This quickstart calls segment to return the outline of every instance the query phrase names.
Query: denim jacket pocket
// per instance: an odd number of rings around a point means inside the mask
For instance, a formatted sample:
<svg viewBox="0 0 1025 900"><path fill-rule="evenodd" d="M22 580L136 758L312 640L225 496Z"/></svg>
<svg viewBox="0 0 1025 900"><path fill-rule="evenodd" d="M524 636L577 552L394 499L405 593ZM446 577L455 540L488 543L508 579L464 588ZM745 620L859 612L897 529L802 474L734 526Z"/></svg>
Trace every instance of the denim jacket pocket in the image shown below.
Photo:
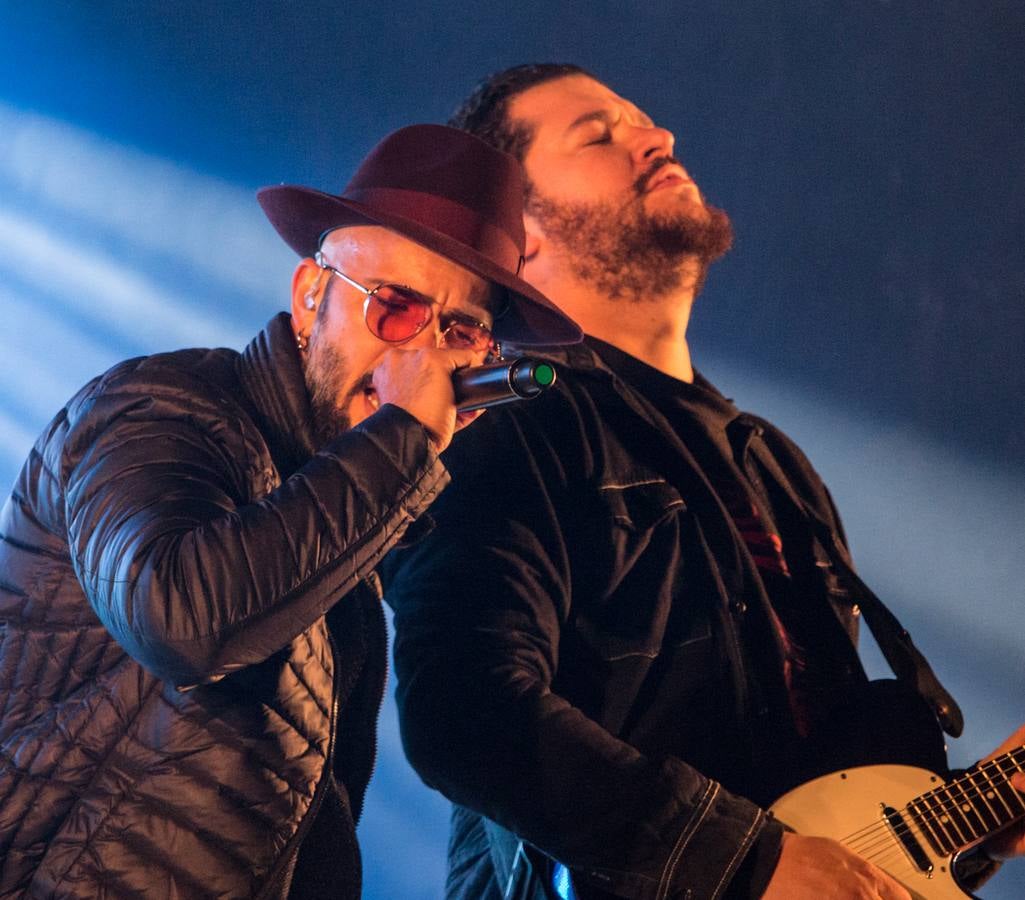
<svg viewBox="0 0 1025 900"><path fill-rule="evenodd" d="M599 494L614 524L630 531L637 532L649 529L674 512L685 508L685 504L678 491L662 478L651 478L633 481L601 483L598 488Z"/></svg>
<svg viewBox="0 0 1025 900"><path fill-rule="evenodd" d="M653 659L660 651L677 575L673 562L679 554L679 514L687 509L678 491L663 479L641 478L600 484L588 528L582 577L574 596L574 626L579 635L598 657L609 662L636 656Z"/></svg>

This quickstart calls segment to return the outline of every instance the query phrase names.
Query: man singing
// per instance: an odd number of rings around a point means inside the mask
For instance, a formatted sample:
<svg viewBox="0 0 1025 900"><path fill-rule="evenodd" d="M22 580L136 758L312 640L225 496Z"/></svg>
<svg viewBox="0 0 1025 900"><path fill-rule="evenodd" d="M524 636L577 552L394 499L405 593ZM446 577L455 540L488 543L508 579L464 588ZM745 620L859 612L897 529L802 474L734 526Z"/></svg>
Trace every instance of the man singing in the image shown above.
<svg viewBox="0 0 1025 900"><path fill-rule="evenodd" d="M448 458L456 483L431 513L437 526L425 540L400 554L386 597L396 610L398 695L406 752L425 780L454 801L448 897L478 900L504 897L765 898L910 898L893 876L835 840L788 832L765 811L782 792L833 769L864 763L925 761L933 770L946 768L938 719L951 734L960 731L960 713L889 612L854 572L830 495L799 449L768 422L739 410L694 369L686 332L691 309L709 266L731 246L728 216L709 205L673 151L675 137L630 102L575 66L520 66L489 78L451 121L517 156L526 167L526 278L583 325L585 343L562 354L557 389L524 407L494 414L456 440ZM862 610L899 679L869 684L855 650L857 623ZM992 859L1025 851L1021 825L982 844L972 863L976 877L994 869ZM871 730L873 715L897 715L923 746L886 748ZM1025 802L1006 781L1000 798L1012 815L1025 813ZM1001 750L1025 743L1024 727Z"/></svg>
<svg viewBox="0 0 1025 900"><path fill-rule="evenodd" d="M545 344L579 340L578 328L517 274L523 255L522 184L516 160L455 129L431 125L402 128L374 148L340 196L288 185L263 189L259 200L275 229L302 258L292 278L291 313L281 313L243 350L185 350L125 361L89 383L59 412L33 447L0 519L0 897L358 898L361 861L354 832L373 764L375 725L386 671L385 630L375 566L450 481L440 455L461 423L453 397L452 370L484 361L496 339Z"/></svg>

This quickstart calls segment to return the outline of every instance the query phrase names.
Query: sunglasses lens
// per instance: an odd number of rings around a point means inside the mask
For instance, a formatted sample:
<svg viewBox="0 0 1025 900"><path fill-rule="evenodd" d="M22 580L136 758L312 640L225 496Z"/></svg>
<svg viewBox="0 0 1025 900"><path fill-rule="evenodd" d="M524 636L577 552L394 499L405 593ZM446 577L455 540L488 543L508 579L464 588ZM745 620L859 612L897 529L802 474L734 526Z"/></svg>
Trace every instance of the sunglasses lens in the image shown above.
<svg viewBox="0 0 1025 900"><path fill-rule="evenodd" d="M457 319L452 319L446 325L444 332L444 342L446 347L458 349L465 349L482 350L491 347L491 337L490 333L474 322Z"/></svg>
<svg viewBox="0 0 1025 900"><path fill-rule="evenodd" d="M422 330L430 320L432 312L430 302L411 291L398 286L385 284L380 286L371 296L366 310L367 325L376 336L385 341L392 342L400 342L410 339Z"/></svg>

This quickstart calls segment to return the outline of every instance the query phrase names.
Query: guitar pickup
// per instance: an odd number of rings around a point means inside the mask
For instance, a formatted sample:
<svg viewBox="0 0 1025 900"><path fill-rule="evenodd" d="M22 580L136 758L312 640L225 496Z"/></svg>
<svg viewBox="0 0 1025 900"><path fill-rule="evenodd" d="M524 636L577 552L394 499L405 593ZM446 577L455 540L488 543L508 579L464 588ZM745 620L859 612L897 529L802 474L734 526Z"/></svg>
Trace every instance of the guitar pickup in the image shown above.
<svg viewBox="0 0 1025 900"><path fill-rule="evenodd" d="M882 813L894 836L899 842L914 865L923 873L931 878L933 871L933 864L927 855L898 810L881 803Z"/></svg>

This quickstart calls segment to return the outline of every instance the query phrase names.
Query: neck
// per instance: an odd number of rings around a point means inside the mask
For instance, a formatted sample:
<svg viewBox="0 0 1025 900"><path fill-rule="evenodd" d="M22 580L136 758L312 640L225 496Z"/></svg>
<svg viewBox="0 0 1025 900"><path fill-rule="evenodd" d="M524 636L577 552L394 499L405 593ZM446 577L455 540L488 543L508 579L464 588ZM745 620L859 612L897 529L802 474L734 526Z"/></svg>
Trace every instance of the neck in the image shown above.
<svg viewBox="0 0 1025 900"><path fill-rule="evenodd" d="M525 277L577 321L585 333L606 342L674 378L693 383L694 375L686 333L701 271L697 259L689 261L678 286L657 296L634 296L621 293L613 298L560 266L544 266L532 261L525 270Z"/></svg>

